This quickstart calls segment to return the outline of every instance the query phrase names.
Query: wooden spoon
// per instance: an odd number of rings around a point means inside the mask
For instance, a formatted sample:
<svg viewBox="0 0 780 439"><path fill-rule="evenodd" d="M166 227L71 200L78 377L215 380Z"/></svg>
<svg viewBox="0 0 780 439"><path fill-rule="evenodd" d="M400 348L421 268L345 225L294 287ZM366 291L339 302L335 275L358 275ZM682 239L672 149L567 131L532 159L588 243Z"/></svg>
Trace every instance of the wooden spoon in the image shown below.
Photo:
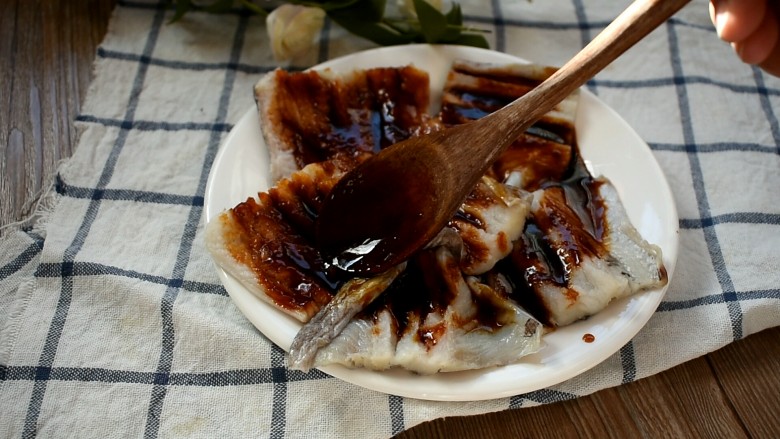
<svg viewBox="0 0 780 439"><path fill-rule="evenodd" d="M325 254L333 257L332 263L343 270L359 275L378 274L407 259L431 240L449 221L480 178L499 155L533 123L606 66L685 5L690 0L636 0L581 51L540 85L500 110L478 120L427 135L406 140L385 149L350 172L339 181L325 201L317 222L317 242Z"/></svg>

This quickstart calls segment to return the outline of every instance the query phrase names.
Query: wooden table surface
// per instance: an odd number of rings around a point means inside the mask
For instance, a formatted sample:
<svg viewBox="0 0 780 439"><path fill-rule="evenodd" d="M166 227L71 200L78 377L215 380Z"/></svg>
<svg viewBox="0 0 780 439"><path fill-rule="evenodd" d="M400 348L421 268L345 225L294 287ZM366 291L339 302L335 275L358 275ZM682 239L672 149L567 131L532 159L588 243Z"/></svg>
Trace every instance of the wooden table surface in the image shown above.
<svg viewBox="0 0 780 439"><path fill-rule="evenodd" d="M772 328L657 375L571 401L477 416L448 418L425 423L400 434L400 438L594 437L645 437L780 438L780 328ZM76 146L77 136L73 123L91 78L91 66L97 46L103 38L115 0L56 1L52 0L1 0L0 8L0 148L0 226L19 220L29 212L36 195L50 184L58 162L70 156Z"/></svg>

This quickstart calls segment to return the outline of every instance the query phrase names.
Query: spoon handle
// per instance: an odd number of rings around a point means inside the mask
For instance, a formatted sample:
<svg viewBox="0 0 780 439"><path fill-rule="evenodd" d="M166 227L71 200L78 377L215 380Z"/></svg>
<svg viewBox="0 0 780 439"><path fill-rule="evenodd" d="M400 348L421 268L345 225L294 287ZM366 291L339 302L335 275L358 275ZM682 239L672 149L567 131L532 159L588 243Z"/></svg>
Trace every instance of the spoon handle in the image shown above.
<svg viewBox="0 0 780 439"><path fill-rule="evenodd" d="M406 140L383 150L339 180L324 204L317 222L318 246L337 256L334 264L354 273L378 274L405 260L431 240L447 223L484 173L500 154L532 124L625 51L684 6L690 0L637 0L578 54L541 84L503 109L475 121Z"/></svg>
<svg viewBox="0 0 780 439"><path fill-rule="evenodd" d="M478 121L482 126L478 131L484 134L491 133L473 144L475 148L480 148L479 144L490 143L482 146L481 154L476 151L466 152L464 157L473 161L474 157L485 157L485 167L489 166L500 154L503 150L538 119L553 108L567 96L594 76L642 38L668 19L691 0L636 0L584 48L545 81L531 91L500 110Z"/></svg>

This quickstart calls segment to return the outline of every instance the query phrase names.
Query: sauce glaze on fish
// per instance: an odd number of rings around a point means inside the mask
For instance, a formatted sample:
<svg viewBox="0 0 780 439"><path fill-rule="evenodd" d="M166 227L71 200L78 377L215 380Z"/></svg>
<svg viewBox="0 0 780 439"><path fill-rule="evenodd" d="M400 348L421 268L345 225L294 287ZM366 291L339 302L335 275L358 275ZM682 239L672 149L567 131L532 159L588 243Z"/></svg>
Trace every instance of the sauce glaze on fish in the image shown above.
<svg viewBox="0 0 780 439"><path fill-rule="evenodd" d="M632 228L609 181L590 176L578 155L574 127L576 93L539 121L501 156L451 220L445 247L427 248L412 258L382 294L358 313L344 330L345 334L317 354L321 365L331 362L376 368L398 365L424 373L503 364L522 352L529 353L538 348L539 326L516 305L524 307L539 321L553 328L590 315L613 299L667 282L659 249L644 242ZM261 287L254 292L304 323L326 305L348 279L314 245L315 219L324 199L341 176L380 149L420 133L482 117L527 92L553 72L548 68L514 65L501 67L456 61L445 83L441 111L436 117L428 117L428 75L412 67L372 69L338 77L326 72L287 73L279 70L267 76L256 89L266 139L274 162L293 164L272 189L222 214L223 229L210 247L218 262L230 267L230 258L244 265L238 276ZM516 340L527 338L537 341L517 343L517 351L491 354L494 359L482 360L473 354L491 337ZM389 337L398 346L378 364L381 337ZM603 292L589 286L593 281L605 286ZM227 248L228 256L212 249ZM431 356L426 360L415 359L415 355ZM460 363L455 357L470 358ZM361 340L351 344L343 340Z"/></svg>

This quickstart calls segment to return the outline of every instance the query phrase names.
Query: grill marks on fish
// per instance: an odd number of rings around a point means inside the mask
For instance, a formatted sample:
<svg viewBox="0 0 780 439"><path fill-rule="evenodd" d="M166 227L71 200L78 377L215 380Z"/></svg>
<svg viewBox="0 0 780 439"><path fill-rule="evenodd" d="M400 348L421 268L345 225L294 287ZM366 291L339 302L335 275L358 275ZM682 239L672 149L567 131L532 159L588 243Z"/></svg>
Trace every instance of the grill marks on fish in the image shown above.
<svg viewBox="0 0 780 439"><path fill-rule="evenodd" d="M569 283L572 270L576 268L585 257L604 258L608 253L608 244L605 240L604 214L606 206L598 191L598 187L604 183L588 177L570 184L548 187L539 198L538 207L532 211L530 220L535 226L531 233L538 234L536 241L544 245L549 245L549 241L540 237L552 236L557 237L558 246L555 250L556 258L546 258L544 259L556 268L551 271L558 273L550 278L556 285L565 286ZM545 250L542 254L549 254L551 250Z"/></svg>
<svg viewBox="0 0 780 439"><path fill-rule="evenodd" d="M460 254L460 267L464 274L471 275L480 274L489 270L501 259L507 256L511 249L511 242L520 236L529 207L530 200L524 193L515 188L503 185L488 176L484 176L463 203L448 224L460 237L463 245Z"/></svg>
<svg viewBox="0 0 780 439"><path fill-rule="evenodd" d="M458 124L482 117L499 109L525 94L552 75L556 69L543 66L514 64L500 66L464 61L455 61L452 66L447 78L442 99L441 119L447 124ZM572 144L574 140L573 108L577 106L578 92L575 92L542 117L534 126L549 132L559 139L559 143Z"/></svg>
<svg viewBox="0 0 780 439"><path fill-rule="evenodd" d="M404 274L405 278L391 289L386 295L381 307L388 309L394 320L396 334L400 340L412 327L411 337L425 345L428 350L437 344L437 340L446 333L446 328L441 320L429 325L419 323L429 321L428 317L431 313L443 315L455 298L457 290L457 283L461 280L462 276L456 260L452 257L439 264L435 250L425 250L416 256ZM415 328L411 323L412 321L418 322ZM377 313L376 309L368 312Z"/></svg>
<svg viewBox="0 0 780 439"><path fill-rule="evenodd" d="M532 191L546 183L560 181L565 177L574 156L575 133L574 128L574 112L577 96L576 92L542 118L532 127L515 141L497 160L487 173L496 180ZM459 61L454 63L445 84L440 117L445 125L461 124L480 118L501 108L526 93L553 73L554 69L530 65L514 65L497 67L483 64Z"/></svg>
<svg viewBox="0 0 780 439"><path fill-rule="evenodd" d="M424 250L408 261L408 267L379 298L357 315L338 337L317 352L313 365L341 364L351 367L369 367L380 369L398 366L424 374L442 371L465 370L505 364L537 350L540 345L541 325L502 295L486 285L479 284L475 277L464 278L457 261L446 247Z"/></svg>
<svg viewBox="0 0 780 439"><path fill-rule="evenodd" d="M631 225L611 183L607 179L584 176L536 191L522 237L515 242L511 255L498 266L496 270L511 281L513 288L512 297L548 326L562 326L600 311L612 300L629 295L641 290L662 286L668 281L659 248L646 242Z"/></svg>
<svg viewBox="0 0 780 439"><path fill-rule="evenodd" d="M337 159L310 165L288 178L281 181L267 192L248 199L220 215L206 230L206 243L218 263L229 272L237 277L256 294L301 321L307 321L327 303L346 280L341 272L330 265L313 243L314 221L324 199L341 176L354 166L362 158L358 157L353 159Z"/></svg>
<svg viewBox="0 0 780 439"><path fill-rule="evenodd" d="M606 258L609 253L609 244L606 240L605 212L606 206L597 189L604 181L597 181L589 176L563 184L552 186L535 194L538 202L527 218L522 237L515 242L510 258L500 267L500 272L512 279L516 294L512 297L548 325L555 325L549 307L544 302L537 291L541 285L553 285L561 290L564 297L572 304L578 300L579 292L570 286L572 281L571 276L585 258Z"/></svg>
<svg viewBox="0 0 780 439"><path fill-rule="evenodd" d="M318 252L290 225L286 222L280 212L273 207L273 202L268 194L260 194L258 201L251 198L216 219L220 228L218 239L222 241L221 248L228 252L220 257L213 251L215 256L228 271L237 264L249 273L234 273L240 278L250 278L263 289L263 296L283 310L299 319L308 318L331 299L330 286L326 280L311 275L310 267L319 263ZM224 261L227 257L232 258L236 262Z"/></svg>
<svg viewBox="0 0 780 439"><path fill-rule="evenodd" d="M571 145L556 143L535 135L526 133L508 148L491 167L488 174L492 176L499 181L531 191L541 188L546 184L561 181L567 176L574 156Z"/></svg>
<svg viewBox="0 0 780 439"><path fill-rule="evenodd" d="M350 75L338 76L328 71L311 71L292 73L279 69L265 76L255 88L255 95L264 124L264 133L272 155L284 155L300 169L309 164L325 161L337 155L351 156L361 152L376 152L385 147L406 139L426 124L429 98L428 75L421 70L408 66L400 68L379 68L355 71ZM274 177L279 178L290 174L286 171ZM272 163L279 161L279 157L272 157Z"/></svg>

